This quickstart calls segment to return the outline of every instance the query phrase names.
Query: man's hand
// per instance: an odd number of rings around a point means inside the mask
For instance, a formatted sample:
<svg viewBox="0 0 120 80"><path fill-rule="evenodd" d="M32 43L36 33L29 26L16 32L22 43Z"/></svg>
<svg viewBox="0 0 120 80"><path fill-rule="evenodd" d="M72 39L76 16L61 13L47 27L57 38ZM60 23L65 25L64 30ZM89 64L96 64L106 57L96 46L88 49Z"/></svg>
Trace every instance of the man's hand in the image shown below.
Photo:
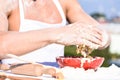
<svg viewBox="0 0 120 80"><path fill-rule="evenodd" d="M108 34L103 30L98 28L98 27L82 23L78 22L71 24L65 27L62 27L66 29L62 30L63 32L58 36L58 40L57 42L62 44L64 43L66 45L79 45L83 44L90 47L90 48L95 49L104 48L108 46L109 45L109 41Z"/></svg>

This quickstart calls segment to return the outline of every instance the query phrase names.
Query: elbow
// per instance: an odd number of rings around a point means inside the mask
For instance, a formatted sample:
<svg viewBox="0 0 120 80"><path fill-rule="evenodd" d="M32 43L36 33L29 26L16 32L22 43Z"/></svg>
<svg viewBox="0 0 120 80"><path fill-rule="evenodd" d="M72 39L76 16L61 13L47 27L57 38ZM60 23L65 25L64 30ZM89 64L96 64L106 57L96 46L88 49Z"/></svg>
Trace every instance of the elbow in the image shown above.
<svg viewBox="0 0 120 80"><path fill-rule="evenodd" d="M0 59L6 58L6 54L8 53L7 42L5 38L5 34L1 34L0 32Z"/></svg>

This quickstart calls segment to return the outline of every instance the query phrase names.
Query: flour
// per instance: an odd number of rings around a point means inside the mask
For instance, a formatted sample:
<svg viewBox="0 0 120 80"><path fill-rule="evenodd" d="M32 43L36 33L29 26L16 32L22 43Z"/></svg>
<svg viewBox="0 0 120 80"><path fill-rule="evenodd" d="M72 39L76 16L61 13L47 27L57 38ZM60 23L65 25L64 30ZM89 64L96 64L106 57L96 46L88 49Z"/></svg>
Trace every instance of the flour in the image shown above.
<svg viewBox="0 0 120 80"><path fill-rule="evenodd" d="M62 71L65 77L65 80L120 80L120 68L113 64L114 65L112 65L108 67L101 67L97 69L99 70L95 71L93 69L85 70L83 68L79 68L67 67L61 68L61 73Z"/></svg>

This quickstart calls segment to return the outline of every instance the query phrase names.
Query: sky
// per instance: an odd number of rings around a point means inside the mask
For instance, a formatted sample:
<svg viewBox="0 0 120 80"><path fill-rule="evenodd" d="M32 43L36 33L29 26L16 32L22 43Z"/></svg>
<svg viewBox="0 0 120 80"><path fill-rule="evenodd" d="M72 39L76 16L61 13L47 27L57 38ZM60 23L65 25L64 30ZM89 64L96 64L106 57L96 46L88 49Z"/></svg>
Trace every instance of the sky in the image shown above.
<svg viewBox="0 0 120 80"><path fill-rule="evenodd" d="M104 13L108 19L109 18L110 18L114 16L120 16L120 0L78 0L80 4L86 13L87 12L89 14L96 12Z"/></svg>

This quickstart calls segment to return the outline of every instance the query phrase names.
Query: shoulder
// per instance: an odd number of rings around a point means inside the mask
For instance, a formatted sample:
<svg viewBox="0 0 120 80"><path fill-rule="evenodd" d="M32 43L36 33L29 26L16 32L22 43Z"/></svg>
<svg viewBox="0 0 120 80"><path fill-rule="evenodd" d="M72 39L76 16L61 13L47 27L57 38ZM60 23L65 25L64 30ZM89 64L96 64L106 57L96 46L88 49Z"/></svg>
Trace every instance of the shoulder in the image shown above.
<svg viewBox="0 0 120 80"><path fill-rule="evenodd" d="M18 7L18 1L20 0L0 0L0 13L5 13L7 15L13 10Z"/></svg>
<svg viewBox="0 0 120 80"><path fill-rule="evenodd" d="M78 0L59 0L61 4L65 5L66 7L71 6L75 7L74 6L74 5L78 5L79 4Z"/></svg>
<svg viewBox="0 0 120 80"><path fill-rule="evenodd" d="M65 11L67 11L80 8L80 4L79 4L78 0L59 0L60 2L60 3Z"/></svg>
<svg viewBox="0 0 120 80"><path fill-rule="evenodd" d="M79 4L78 0L65 0L67 10L68 9L72 9L81 7L80 6L80 2Z"/></svg>

